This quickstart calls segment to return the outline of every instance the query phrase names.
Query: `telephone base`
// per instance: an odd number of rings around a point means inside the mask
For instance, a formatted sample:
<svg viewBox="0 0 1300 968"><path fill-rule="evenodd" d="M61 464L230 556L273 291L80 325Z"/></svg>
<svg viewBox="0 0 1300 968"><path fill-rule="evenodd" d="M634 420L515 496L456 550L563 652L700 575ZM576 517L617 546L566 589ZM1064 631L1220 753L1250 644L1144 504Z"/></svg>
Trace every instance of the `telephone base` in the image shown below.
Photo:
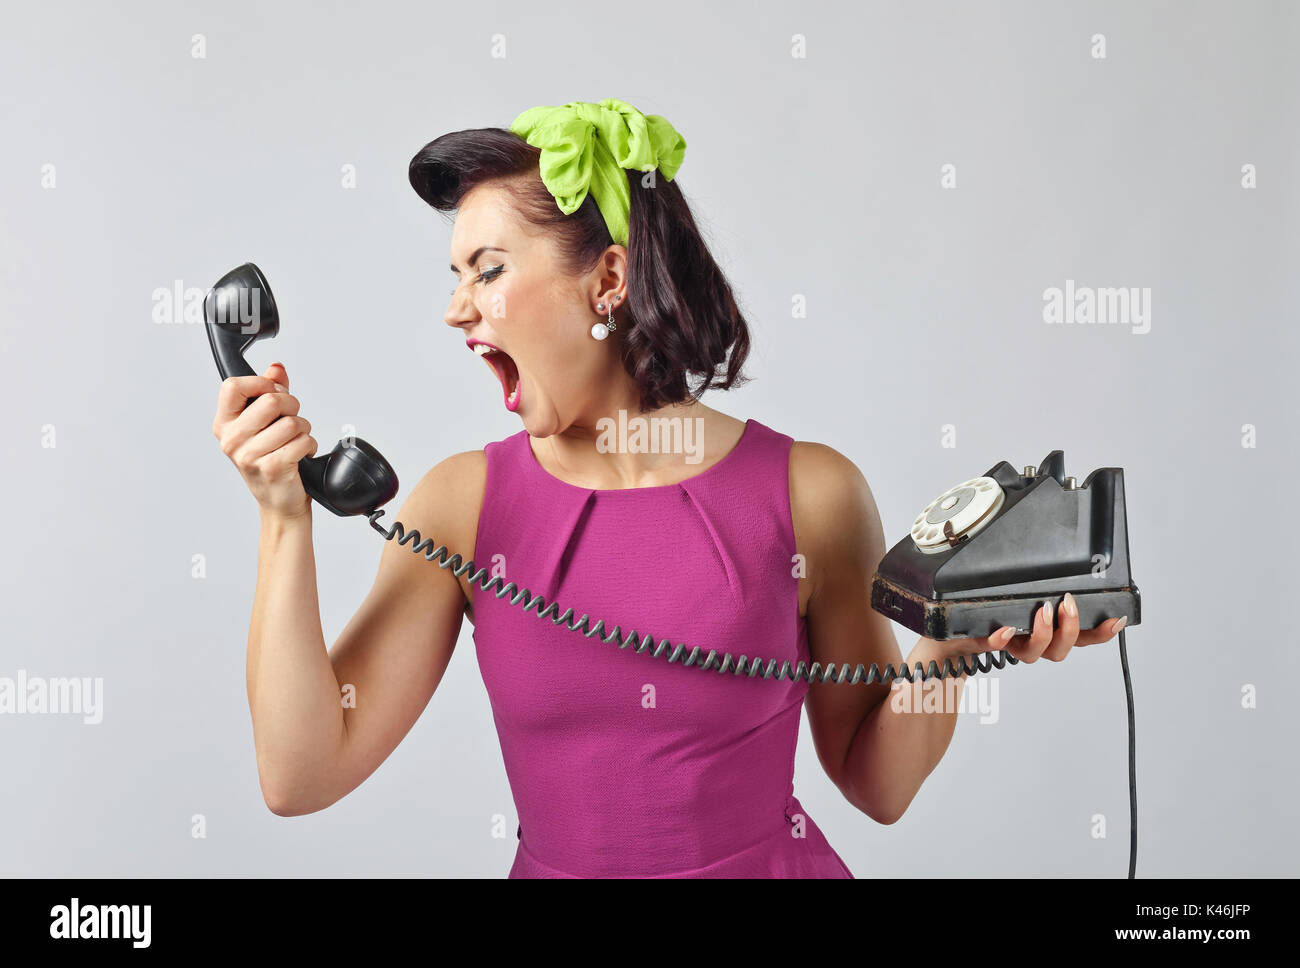
<svg viewBox="0 0 1300 968"><path fill-rule="evenodd" d="M937 641L967 638L985 638L1003 626L1013 626L1019 635L1031 632L1035 614L1042 605L1050 601L1058 612L1064 595L1043 594L936 600L929 599L877 575L872 581L871 607L921 636ZM1126 629L1140 623L1140 595L1137 586L1126 587L1092 591L1071 591L1079 612L1079 629L1093 629L1108 619L1127 616Z"/></svg>

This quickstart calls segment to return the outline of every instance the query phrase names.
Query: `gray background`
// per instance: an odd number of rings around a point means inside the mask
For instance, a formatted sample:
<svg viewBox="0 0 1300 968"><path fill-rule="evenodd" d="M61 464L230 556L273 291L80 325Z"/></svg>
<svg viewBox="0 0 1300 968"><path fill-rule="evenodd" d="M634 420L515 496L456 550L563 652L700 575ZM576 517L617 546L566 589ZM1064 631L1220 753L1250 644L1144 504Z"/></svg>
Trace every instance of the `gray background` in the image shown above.
<svg viewBox="0 0 1300 968"><path fill-rule="evenodd" d="M243 671L259 524L254 503L210 433L218 381L200 325L152 321L156 288L202 288L245 259L267 271L285 319L281 338L249 353L256 369L281 359L324 448L352 426L389 456L408 489L441 458L517 431L495 381L444 325L450 229L408 187L405 167L416 149L446 130L506 124L525 107L615 96L670 119L690 144L679 181L749 314L756 343L749 387L706 402L846 453L871 482L891 545L935 494L1005 458L1020 467L1059 447L1079 479L1099 465L1126 468L1133 564L1145 611L1129 642L1136 697L1141 875L1298 875L1293 623L1296 329L1284 271L1296 264L1297 8L1281 3L694 4L595 7L591 4L157 4L44 4L10 12L0 42L4 143L0 158L3 408L8 424L1 675L103 676L104 722L92 727L71 716L0 715L4 874L438 874L503 877L515 852L515 815L468 627L434 700L392 757L351 796L315 816L277 819L259 798ZM850 806L820 771L804 721L795 792L856 875L1124 874L1128 848L1125 701L1116 644L1004 672L996 725L963 715L949 753L898 824L882 828ZM317 513L315 531L324 628L331 643L372 583L382 544L366 524ZM1151 288L1152 327L1045 325L1042 292L1066 284ZM1242 189L1241 165L1257 166L1258 188ZM942 165L956 165L957 189L940 188ZM791 57L791 35L807 35L807 58ZM357 188L340 188L342 165L356 165ZM1258 687L1258 709L1241 708L1244 685ZM206 36L206 59L191 58L191 35ZM206 579L191 578L192 555L206 555ZM192 815L205 815L207 838L190 837ZM1107 817L1107 838L1090 836L1093 814ZM790 318L795 295L807 297L808 318ZM57 188L40 187L44 164L56 166ZM1095 33L1106 35L1107 58L1090 56ZM1242 447L1242 424L1257 427L1258 446ZM491 837L492 815L504 815L507 837ZM40 446L43 426L56 427L57 447Z"/></svg>

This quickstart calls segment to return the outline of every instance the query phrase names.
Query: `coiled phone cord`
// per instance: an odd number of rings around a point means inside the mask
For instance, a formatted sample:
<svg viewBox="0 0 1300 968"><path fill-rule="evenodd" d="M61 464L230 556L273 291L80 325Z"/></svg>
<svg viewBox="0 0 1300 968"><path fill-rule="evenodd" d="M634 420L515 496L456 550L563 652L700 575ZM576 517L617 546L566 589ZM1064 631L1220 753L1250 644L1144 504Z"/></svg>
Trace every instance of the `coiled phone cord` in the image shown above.
<svg viewBox="0 0 1300 968"><path fill-rule="evenodd" d="M825 683L838 682L853 684L889 683L901 678L910 682L972 674L1021 662L1005 650L960 656L955 666L949 657L940 668L934 659L928 667L886 664L882 669L874 662L866 669L859 663L850 674L848 664L823 666L818 661L808 665L801 660L792 668L788 660L752 658L742 655L738 658L710 649L701 662L701 648L678 643L674 648L667 638L655 643L652 635L641 636L633 629L625 637L617 624L606 635L604 619L591 624L586 614L572 622L573 608L561 610L559 605L499 577L488 579L488 568L476 568L475 563L455 553L395 521L390 529L377 523L385 512L377 509L367 515L370 525L388 541L396 537L399 547L410 543L410 550L458 577L469 574L469 584L476 584L499 599L510 596L509 605L521 604L540 619L551 617L552 625L563 626L588 638L600 636L602 642L626 649L636 641L633 651L705 671L732 672L738 676ZM1128 709L1128 740L1131 836L1128 878L1134 878L1137 840L1134 715L1132 688L1126 649L1125 631L1120 629L1119 642Z"/></svg>
<svg viewBox="0 0 1300 968"><path fill-rule="evenodd" d="M605 644L617 643L622 650L637 642L632 651L705 671L730 672L740 676L825 683L832 682L855 684L889 683L900 678L911 682L984 672L1020 662L1005 650L958 657L956 666L951 658L945 659L942 668L932 659L928 667L886 664L883 669L873 662L867 669L859 663L850 674L848 662L839 666L799 661L793 668L788 660L764 659L742 655L738 658L712 649L701 660L702 649L664 639L655 644L653 635L640 636L635 629L624 635L617 624L608 633L603 619L592 625L586 613L574 622L572 607L561 612L560 606L498 577L487 580L488 568L482 568L428 539L422 539L418 530L408 530L397 520L389 530L377 523L385 512L379 509L368 514L371 526L388 540L396 537L399 546L411 541L411 551L460 577L471 572L468 581L501 599L509 595L511 606L522 603L524 611L533 611L539 619L551 618L552 623L591 638L599 636Z"/></svg>

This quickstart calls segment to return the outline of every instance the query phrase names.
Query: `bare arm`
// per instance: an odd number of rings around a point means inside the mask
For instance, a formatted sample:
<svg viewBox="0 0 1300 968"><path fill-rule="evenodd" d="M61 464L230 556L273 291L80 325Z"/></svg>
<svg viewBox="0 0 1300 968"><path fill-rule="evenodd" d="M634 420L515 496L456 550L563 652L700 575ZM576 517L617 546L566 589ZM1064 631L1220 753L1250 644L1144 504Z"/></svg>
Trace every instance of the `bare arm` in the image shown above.
<svg viewBox="0 0 1300 968"><path fill-rule="evenodd" d="M807 611L812 658L825 664L904 665L890 622L870 607L870 582L886 549L878 511L865 478L847 458L822 444L796 442L791 453L791 497L797 545L808 561ZM964 676L913 682L898 680L892 685L811 684L806 700L811 730L822 766L850 802L883 825L898 821L947 751L954 732ZM1106 642L1117 633L1121 619L1108 620L1095 630L1080 631L1077 611L1068 595L1055 625L1051 607L1040 608L1030 635L1014 635L1006 626L981 639L970 638L939 642L921 636L907 656L906 666L928 668L932 660L942 668L945 658L1004 649L1021 662L1062 661L1073 647Z"/></svg>
<svg viewBox="0 0 1300 968"><path fill-rule="evenodd" d="M890 621L870 607L870 583L886 545L875 501L861 472L846 457L821 444L796 442L791 455L791 495L798 549L807 556L809 583L807 612L812 659L827 664L902 665L903 659ZM889 685L811 684L806 700L810 727L823 769L851 803L876 821L888 825L900 818L949 745L955 726L955 712L916 712L904 714L895 711ZM921 638L908 657L908 663L928 663L937 644ZM893 689L921 689L923 684L900 682ZM910 708L922 710L919 701Z"/></svg>
<svg viewBox="0 0 1300 968"><path fill-rule="evenodd" d="M224 383L214 430L258 500L261 516L258 574L247 647L247 688L260 783L268 807L278 815L292 816L321 810L352 791L383 762L409 730L431 698L449 663L469 596L468 584L393 541L384 543L375 584L330 651L321 627L312 536L312 510L297 474L296 461L316 449L289 393L274 393L243 410L243 397L262 391L259 377L244 377ZM485 466L482 451L457 455L439 464L419 482L395 517L407 527L471 555L482 498Z"/></svg>
<svg viewBox="0 0 1300 968"><path fill-rule="evenodd" d="M322 810L355 789L390 755L430 701L448 665L458 636L468 595L455 575L392 541L385 542L374 586L327 654L321 632L309 519L304 526L263 520L258 595L248 649L248 689L260 778L267 805L281 817ZM395 516L404 526L466 555L472 554L483 485L483 452L471 452L446 459L423 478Z"/></svg>
<svg viewBox="0 0 1300 968"><path fill-rule="evenodd" d="M871 608L871 579L886 549L875 500L861 471L845 456L821 444L799 442L790 454L790 490L798 545L809 563L809 646L814 660L824 663L902 668L902 655L889 620ZM901 681L892 686L813 683L805 702L818 759L849 802L881 825L898 821L948 748L957 724L956 701L928 712L919 699L919 690L945 686L953 700L961 698L962 680L926 685ZM927 663L944 655L939 644L922 637L907 657L907 664ZM890 701L903 689L917 691L908 707Z"/></svg>

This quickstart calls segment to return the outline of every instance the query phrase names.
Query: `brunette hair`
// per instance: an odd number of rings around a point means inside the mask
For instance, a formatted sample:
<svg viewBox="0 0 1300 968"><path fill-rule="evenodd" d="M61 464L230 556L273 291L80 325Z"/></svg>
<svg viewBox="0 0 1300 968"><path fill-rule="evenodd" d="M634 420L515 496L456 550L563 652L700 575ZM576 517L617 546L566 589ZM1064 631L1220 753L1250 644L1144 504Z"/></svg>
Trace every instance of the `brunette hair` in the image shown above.
<svg viewBox="0 0 1300 968"><path fill-rule="evenodd" d="M708 388L729 389L748 380L740 371L751 348L748 327L725 276L707 248L678 184L656 172L653 187L642 187L643 172L627 171L631 201L628 245L628 293L618 334L624 367L641 388L641 408L649 410L701 396ZM480 128L447 133L424 146L409 163L411 187L433 208L445 214L456 210L473 187L493 181L509 192L521 217L551 233L565 270L576 275L590 270L613 241L599 209L590 193L572 215L564 215L540 177L540 150L505 128Z"/></svg>

